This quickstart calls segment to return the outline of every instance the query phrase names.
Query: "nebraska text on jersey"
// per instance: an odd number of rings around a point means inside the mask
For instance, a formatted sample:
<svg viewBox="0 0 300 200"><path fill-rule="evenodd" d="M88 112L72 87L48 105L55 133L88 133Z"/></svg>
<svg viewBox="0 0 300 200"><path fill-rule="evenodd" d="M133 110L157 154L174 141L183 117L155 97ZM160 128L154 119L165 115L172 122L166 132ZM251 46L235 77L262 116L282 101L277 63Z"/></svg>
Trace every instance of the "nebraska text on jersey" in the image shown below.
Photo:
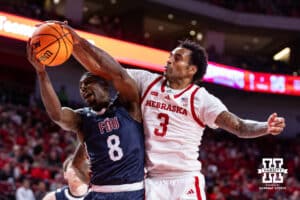
<svg viewBox="0 0 300 200"><path fill-rule="evenodd" d="M145 106L148 106L160 109L169 111L182 114L185 115L187 115L187 111L186 109L176 105L173 105L159 102L151 100L147 100Z"/></svg>

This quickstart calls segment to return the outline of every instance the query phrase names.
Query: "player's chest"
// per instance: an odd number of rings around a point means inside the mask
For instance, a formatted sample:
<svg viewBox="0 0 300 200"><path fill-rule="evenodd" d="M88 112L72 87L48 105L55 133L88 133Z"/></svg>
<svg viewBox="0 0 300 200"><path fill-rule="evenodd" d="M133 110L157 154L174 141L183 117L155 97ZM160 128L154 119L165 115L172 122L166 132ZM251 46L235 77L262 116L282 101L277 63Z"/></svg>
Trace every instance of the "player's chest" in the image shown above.
<svg viewBox="0 0 300 200"><path fill-rule="evenodd" d="M191 95L190 91L186 91L181 93L179 92L174 92L174 91L170 89L165 89L163 92L159 86L157 87L153 87L147 94L143 100L142 105L142 110L145 111L149 110L153 112L157 111L158 112L163 111L169 113L184 115L187 115L191 107Z"/></svg>
<svg viewBox="0 0 300 200"><path fill-rule="evenodd" d="M115 116L111 116L113 117L94 117L88 120L84 125L85 135L95 136L99 138L100 137L108 137L106 136L116 132L119 132L121 128L122 121L119 117Z"/></svg>

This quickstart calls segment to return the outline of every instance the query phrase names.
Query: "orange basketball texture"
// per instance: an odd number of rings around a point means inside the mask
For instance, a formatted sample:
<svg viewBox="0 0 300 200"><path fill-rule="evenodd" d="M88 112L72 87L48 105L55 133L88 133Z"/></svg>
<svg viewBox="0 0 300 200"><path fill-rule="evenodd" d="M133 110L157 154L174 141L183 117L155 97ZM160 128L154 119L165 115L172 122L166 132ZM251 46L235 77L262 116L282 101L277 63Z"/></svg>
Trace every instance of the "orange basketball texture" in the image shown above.
<svg viewBox="0 0 300 200"><path fill-rule="evenodd" d="M36 29L31 38L30 44L36 54L36 57L40 63L49 66L56 66L61 64L65 62L69 58L72 53L73 49L73 40L71 35L68 30L64 28L61 25L53 23L46 23L41 25Z"/></svg>

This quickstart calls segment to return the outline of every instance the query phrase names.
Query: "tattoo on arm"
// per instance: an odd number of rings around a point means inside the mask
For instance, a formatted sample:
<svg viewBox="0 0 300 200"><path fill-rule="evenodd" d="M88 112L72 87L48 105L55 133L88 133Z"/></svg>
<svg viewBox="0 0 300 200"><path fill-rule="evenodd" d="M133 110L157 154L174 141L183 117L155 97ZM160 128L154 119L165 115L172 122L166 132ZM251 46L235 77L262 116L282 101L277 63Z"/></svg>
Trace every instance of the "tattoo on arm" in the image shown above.
<svg viewBox="0 0 300 200"><path fill-rule="evenodd" d="M224 111L218 116L215 122L219 127L238 136L238 137L245 138L254 138L266 135L268 134L267 132L268 126L266 122L260 122L251 120L247 120L241 119L232 113L228 112L229 111Z"/></svg>

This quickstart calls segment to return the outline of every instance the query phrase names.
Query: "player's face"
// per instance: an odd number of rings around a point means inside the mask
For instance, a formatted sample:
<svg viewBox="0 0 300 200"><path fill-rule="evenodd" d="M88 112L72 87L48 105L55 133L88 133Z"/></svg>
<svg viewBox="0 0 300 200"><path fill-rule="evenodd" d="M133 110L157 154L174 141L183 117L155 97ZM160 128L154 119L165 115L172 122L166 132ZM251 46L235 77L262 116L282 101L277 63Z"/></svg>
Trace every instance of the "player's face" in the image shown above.
<svg viewBox="0 0 300 200"><path fill-rule="evenodd" d="M91 76L83 76L80 81L80 94L82 98L86 103L87 105L91 107L95 110L98 111L107 106L109 102L109 93L107 88L103 87L97 79Z"/></svg>
<svg viewBox="0 0 300 200"><path fill-rule="evenodd" d="M169 57L167 61L167 64L165 74L166 78L170 81L178 79L181 79L186 78L191 76L190 71L190 60L191 50L185 48L179 47L177 47L171 52Z"/></svg>

